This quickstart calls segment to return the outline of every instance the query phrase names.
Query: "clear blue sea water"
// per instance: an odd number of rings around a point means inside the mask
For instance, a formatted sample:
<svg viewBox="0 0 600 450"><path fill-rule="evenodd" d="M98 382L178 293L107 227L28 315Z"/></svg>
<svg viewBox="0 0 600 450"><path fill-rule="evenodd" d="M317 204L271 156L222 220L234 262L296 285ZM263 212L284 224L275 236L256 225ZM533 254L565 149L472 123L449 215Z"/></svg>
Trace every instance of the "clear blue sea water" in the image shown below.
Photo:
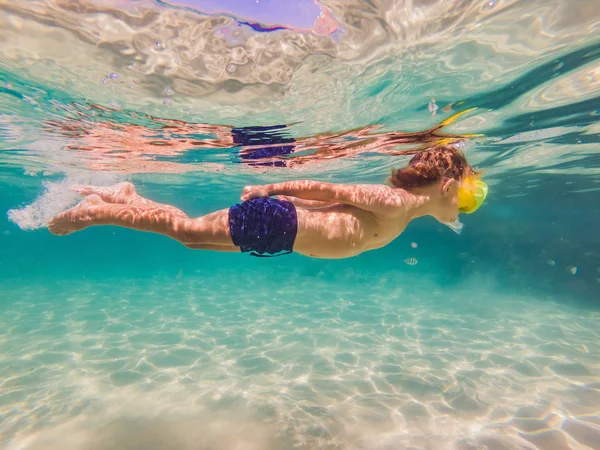
<svg viewBox="0 0 600 450"><path fill-rule="evenodd" d="M309 5L227 3L228 12L212 2L50 1L0 2L0 298L0 447L8 449L367 449L600 449L600 39L600 4L588 1L325 1ZM131 180L142 195L197 216L237 203L244 185L305 178L345 183L381 183L409 158L388 153L395 148L372 137L377 133L422 131L473 107L443 132L483 135L459 141L471 164L483 170L490 189L486 203L474 214L463 217L464 229L459 235L430 218L419 219L387 247L345 260L320 260L293 254L273 259L190 250L165 237L113 227L97 227L65 237L52 236L45 227L49 217L79 201L69 186L86 183L104 186ZM311 137L297 152L277 159L280 165L255 166L240 156L250 150L231 143L231 128L293 124L285 132L293 138ZM321 149L339 157L295 165L293 156L318 155ZM350 141L359 151L347 156L339 153ZM313 28L304 23L320 11Z"/></svg>

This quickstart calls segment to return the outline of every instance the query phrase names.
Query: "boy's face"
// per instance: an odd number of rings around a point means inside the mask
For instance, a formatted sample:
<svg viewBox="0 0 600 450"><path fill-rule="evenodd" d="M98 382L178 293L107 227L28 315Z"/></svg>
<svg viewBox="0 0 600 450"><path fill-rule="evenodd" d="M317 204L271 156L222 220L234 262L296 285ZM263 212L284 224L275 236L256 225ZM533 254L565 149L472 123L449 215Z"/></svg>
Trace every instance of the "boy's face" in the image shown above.
<svg viewBox="0 0 600 450"><path fill-rule="evenodd" d="M455 221L458 217L459 212L458 201L459 183L455 180L450 178L446 178L441 180L439 184L440 200L438 203L438 207L435 216L437 220L443 223L451 222Z"/></svg>

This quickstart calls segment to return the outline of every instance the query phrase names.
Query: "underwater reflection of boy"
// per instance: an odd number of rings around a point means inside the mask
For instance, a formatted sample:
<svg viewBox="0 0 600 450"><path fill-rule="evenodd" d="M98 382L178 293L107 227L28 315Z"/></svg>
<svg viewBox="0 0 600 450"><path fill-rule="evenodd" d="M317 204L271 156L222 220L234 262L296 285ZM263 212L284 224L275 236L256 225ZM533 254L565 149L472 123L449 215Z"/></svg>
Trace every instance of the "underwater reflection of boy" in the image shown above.
<svg viewBox="0 0 600 450"><path fill-rule="evenodd" d="M245 186L241 197L242 203L198 218L191 218L175 207L157 203L139 196L131 183L122 183L110 188L80 186L73 188L86 198L78 205L52 218L49 223L50 233L64 235L95 225L112 225L161 234L177 240L190 248L228 252L250 252L254 255L263 256L292 251L308 256L320 258L345 258L385 246L401 234L412 220L428 215L447 225L456 220L460 212L471 213L479 208L487 196L487 186L468 164L464 155L458 150L445 147L416 154L406 167L393 171L389 181L391 186L372 184L339 184L310 181L294 181L258 186Z"/></svg>

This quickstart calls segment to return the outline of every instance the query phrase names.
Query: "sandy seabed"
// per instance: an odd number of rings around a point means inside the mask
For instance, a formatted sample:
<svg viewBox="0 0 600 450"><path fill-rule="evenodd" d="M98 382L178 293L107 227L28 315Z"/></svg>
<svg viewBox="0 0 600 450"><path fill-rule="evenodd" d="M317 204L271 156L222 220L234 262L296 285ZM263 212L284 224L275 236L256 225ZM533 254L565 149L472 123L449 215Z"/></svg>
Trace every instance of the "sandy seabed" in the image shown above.
<svg viewBox="0 0 600 450"><path fill-rule="evenodd" d="M199 273L170 280L80 281L55 285L2 285L0 312L0 430L3 449L100 450L111 449L411 449L600 449L600 313L554 300L491 293L482 282L449 292L435 287L431 280L411 278L405 287L393 276L358 284L350 273L346 282L299 276L284 283L260 275L223 272L208 279Z"/></svg>

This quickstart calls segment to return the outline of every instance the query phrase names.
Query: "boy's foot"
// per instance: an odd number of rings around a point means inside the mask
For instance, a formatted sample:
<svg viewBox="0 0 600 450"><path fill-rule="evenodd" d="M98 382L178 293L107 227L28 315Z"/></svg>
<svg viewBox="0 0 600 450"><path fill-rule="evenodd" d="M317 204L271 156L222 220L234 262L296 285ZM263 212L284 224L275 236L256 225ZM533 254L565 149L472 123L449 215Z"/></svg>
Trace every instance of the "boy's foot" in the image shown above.
<svg viewBox="0 0 600 450"><path fill-rule="evenodd" d="M51 233L57 235L67 235L85 228L94 224L96 219L94 212L98 207L106 204L99 195L91 194L76 206L53 217L48 224L48 228Z"/></svg>
<svg viewBox="0 0 600 450"><path fill-rule="evenodd" d="M140 198L140 197L137 193L133 184L129 182L122 182L113 186L107 187L99 187L87 185L79 185L71 187L73 190L83 196L88 196L93 194L97 195L105 202L110 203L129 204L134 202Z"/></svg>

